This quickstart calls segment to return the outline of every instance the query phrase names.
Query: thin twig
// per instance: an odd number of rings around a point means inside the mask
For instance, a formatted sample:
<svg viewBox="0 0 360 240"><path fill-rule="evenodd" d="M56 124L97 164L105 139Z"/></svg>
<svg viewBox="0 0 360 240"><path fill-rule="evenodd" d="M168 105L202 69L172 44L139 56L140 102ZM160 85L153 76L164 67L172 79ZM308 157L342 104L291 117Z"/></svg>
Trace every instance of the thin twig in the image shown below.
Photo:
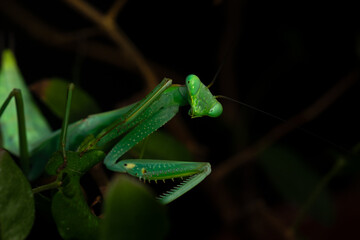
<svg viewBox="0 0 360 240"><path fill-rule="evenodd" d="M118 45L128 58L130 60L134 61L134 62L146 80L148 90L149 89L153 89L158 83L158 79L153 71L142 55L137 49L136 47L122 30L118 27L113 18L110 18L106 15L102 14L90 5L84 1L80 0L63 0L86 17L92 21L103 30L109 37L111 39Z"/></svg>
<svg viewBox="0 0 360 240"><path fill-rule="evenodd" d="M120 49L117 50L97 43L88 43L87 50L87 54L91 56L100 56L104 60L114 62L131 69L134 64L146 81L146 88L149 90L154 88L158 84L158 79L150 66L135 46L116 24L114 20L116 16L113 11L119 11L122 7L115 3L112 10L110 11L111 17L102 14L84 1L76 0L63 0L91 20L101 29L117 44ZM48 44L52 44L57 46L62 45L62 47L69 48L69 46L65 46L79 38L78 34L71 34L61 33L60 31L54 30L53 26L48 26L15 1L3 0L0 3L0 11L11 18L15 22L22 26L28 32L33 36ZM102 49L106 50L104 54ZM79 46L76 44L75 48Z"/></svg>
<svg viewBox="0 0 360 240"><path fill-rule="evenodd" d="M100 30L98 27L92 28L81 29L75 32L63 32L56 28L55 26L49 25L33 14L27 9L15 1L7 0L2 0L0 3L0 12L24 29L30 36L48 45L67 50L78 51L80 47L87 50L82 52L83 55L121 67L132 72L137 73L134 63L126 60L126 56L121 50L116 47L109 46L89 39L88 38L99 34ZM82 44L79 44L80 40ZM103 31L101 31L102 35Z"/></svg>
<svg viewBox="0 0 360 240"><path fill-rule="evenodd" d="M112 6L107 13L106 16L111 19L115 20L120 11L122 10L127 1L128 0L116 0Z"/></svg>

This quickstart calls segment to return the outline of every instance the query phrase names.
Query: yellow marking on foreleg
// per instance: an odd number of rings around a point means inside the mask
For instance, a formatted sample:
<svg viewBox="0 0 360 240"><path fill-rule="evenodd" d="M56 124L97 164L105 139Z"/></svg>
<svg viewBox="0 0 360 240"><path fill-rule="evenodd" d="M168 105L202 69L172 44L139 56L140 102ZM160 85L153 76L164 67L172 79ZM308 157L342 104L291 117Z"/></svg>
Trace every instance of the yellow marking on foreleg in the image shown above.
<svg viewBox="0 0 360 240"><path fill-rule="evenodd" d="M135 167L137 165L133 163L128 163L123 166L127 169L131 169Z"/></svg>

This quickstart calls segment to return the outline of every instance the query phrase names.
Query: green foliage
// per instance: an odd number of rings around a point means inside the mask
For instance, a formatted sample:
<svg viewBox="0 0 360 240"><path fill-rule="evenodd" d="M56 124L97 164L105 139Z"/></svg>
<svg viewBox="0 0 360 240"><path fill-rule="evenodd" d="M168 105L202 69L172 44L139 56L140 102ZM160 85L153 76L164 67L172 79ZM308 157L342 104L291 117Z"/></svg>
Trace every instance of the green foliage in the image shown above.
<svg viewBox="0 0 360 240"><path fill-rule="evenodd" d="M168 227L168 222L166 217L164 208L154 197L144 185L127 177L121 177L116 179L109 188L108 193L105 199L105 219L101 220L93 214L86 201L80 183L80 178L89 168L89 162L94 161L94 152L97 153L100 159L104 158L103 153L97 150L93 150L81 156L77 152L66 151L67 163L63 169L58 173L58 177L61 178L62 184L58 191L54 196L52 200L52 214L56 223L60 235L65 239L98 239L99 222L103 220L101 231L101 239L140 239L144 237L152 239L162 239L166 234ZM61 152L56 152L53 156L47 167L49 173L57 173L59 168L63 163L63 158ZM145 231L136 231L137 226Z"/></svg>
<svg viewBox="0 0 360 240"><path fill-rule="evenodd" d="M0 103L3 103L6 98L13 89L17 88L21 90L23 98L28 142L30 151L35 147L37 143L43 139L51 133L50 127L33 100L20 72L13 54L10 50L4 50L2 54L2 63L0 71ZM19 142L17 124L15 102L11 101L0 119L0 127L3 138L3 147L12 153L18 156L19 154Z"/></svg>
<svg viewBox="0 0 360 240"><path fill-rule="evenodd" d="M273 146L265 151L260 157L259 163L267 175L272 184L278 191L284 199L300 206L304 204L315 188L315 187L321 180L320 176L306 164L304 160L297 154L282 146ZM333 206L329 195L325 188L316 199L312 208L310 208L310 213L321 222L325 224L329 224L333 222L334 216Z"/></svg>
<svg viewBox="0 0 360 240"><path fill-rule="evenodd" d="M61 179L62 184L58 191L54 196L52 200L52 213L60 235L65 239L97 239L98 233L98 227L99 219L92 212L84 198L84 194L81 188L80 181L81 176L97 163L103 159L105 155L102 151L96 150L91 150L81 156L78 152L66 151L66 163L64 163L63 153L59 151L55 152L47 165L46 170L48 174L55 175Z"/></svg>
<svg viewBox="0 0 360 240"><path fill-rule="evenodd" d="M101 224L101 239L125 239L129 240L134 239L163 239L165 236L169 228L165 207L155 200L154 197L144 185L137 181L126 176L121 176L114 180L111 185L106 196L104 207L104 218Z"/></svg>
<svg viewBox="0 0 360 240"><path fill-rule="evenodd" d="M26 178L10 156L4 149L0 149L0 239L4 240L21 239L25 239L32 227L34 220L34 200L30 185Z"/></svg>
<svg viewBox="0 0 360 240"><path fill-rule="evenodd" d="M66 94L68 86L71 83L63 79L57 78L51 78L38 82L31 87L48 108L57 116L62 119L65 111ZM73 93L72 102L70 112L70 117L69 121L72 122L78 120L87 116L101 111L96 101L87 93L78 86L75 86Z"/></svg>
<svg viewBox="0 0 360 240"><path fill-rule="evenodd" d="M66 175L63 180L63 185L55 195L53 198L51 207L53 216L59 232L63 239L97 239L98 233L98 225L99 221L98 217L91 213L91 211L87 203L84 198L80 183L80 176Z"/></svg>
<svg viewBox="0 0 360 240"><path fill-rule="evenodd" d="M51 195L51 214L59 233L63 239L99 239L99 223L101 219L92 212L85 198L85 194L80 183L80 178L97 163L104 159L105 155L103 151L95 149L89 150L81 154L74 151L66 151L66 163L62 152L54 150L59 146L58 133L54 133L47 142L40 145L39 149L48 149L49 156L53 153L50 160L39 151L30 149L33 167L40 169L37 176L41 174L43 167L39 168L39 163L47 163L46 172L57 177L55 181L34 188L34 192L42 191L57 188ZM146 229L146 234L133 231L132 236L144 236L156 239L162 239L169 228L164 208L144 186L125 178L122 182L116 181L105 200L106 204L106 219L101 232L103 236L113 236L118 235L129 236L129 226L136 226ZM29 182L5 150L0 149L0 239L25 239L31 231L34 220L34 196ZM50 131L45 121L31 98L18 69L13 54L8 50L3 53L3 64L0 74L0 97L7 96L13 88L21 88L25 104L26 124L36 133L27 132L31 144L35 145L41 140L47 139ZM87 136L96 133L126 112L131 106L90 117L85 121L80 121L69 127L69 143L74 150ZM45 104L57 115L61 116L64 110L67 82L57 79L53 79L35 85L36 91ZM4 138L0 140L6 148L12 149L17 155L19 146L15 106L9 104L0 122ZM82 90L77 89L74 94L71 114L75 119L98 111L96 103ZM178 144L169 137L165 137L170 144ZM123 220L122 226L116 225L119 217ZM181 152L182 148L177 147L174 151ZM41 204L43 198L35 198L40 200L37 205ZM109 227L115 224L115 228L109 229ZM145 219L153 219L150 223ZM148 149L154 149L151 144ZM131 239L130 236L123 239ZM76 116L75 112L81 114ZM50 148L46 144L51 144Z"/></svg>

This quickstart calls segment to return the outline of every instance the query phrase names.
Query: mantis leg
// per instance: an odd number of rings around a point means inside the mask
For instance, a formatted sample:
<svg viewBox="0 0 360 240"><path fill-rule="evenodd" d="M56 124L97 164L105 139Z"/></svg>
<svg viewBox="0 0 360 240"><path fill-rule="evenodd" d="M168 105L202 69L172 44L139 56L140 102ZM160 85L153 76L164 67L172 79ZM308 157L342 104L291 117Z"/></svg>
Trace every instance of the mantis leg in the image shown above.
<svg viewBox="0 0 360 240"><path fill-rule="evenodd" d="M13 89L3 104L0 109L0 118L3 113L13 97L15 98L16 108L17 113L18 131L19 135L20 157L20 162L22 169L26 175L29 171L29 155L27 138L26 131L26 127L24 109L24 105L21 90L17 89Z"/></svg>
<svg viewBox="0 0 360 240"><path fill-rule="evenodd" d="M208 176L211 171L211 167L209 163L205 162L192 162L176 161L164 160L142 159L130 159L126 160L123 160L117 163L117 171L127 173L144 181L148 180L149 182L152 180L156 181L161 180L172 179L174 182L174 178L181 178L181 181L175 186L169 190L159 195L157 198L162 204L168 204L193 188Z"/></svg>
<svg viewBox="0 0 360 240"><path fill-rule="evenodd" d="M161 203L166 204L176 199L200 183L205 177L209 175L211 171L211 167L209 163L197 162L188 162L164 160L140 159L135 159L123 160L117 163L117 159L134 146L140 141L159 128L172 118L178 112L178 106L172 106L167 108L163 108L151 117L145 120L120 140L108 154L105 159L104 162L108 169L113 171L126 173L144 180L154 180L154 181L167 179L182 178L182 180L178 185L157 197Z"/></svg>
<svg viewBox="0 0 360 240"><path fill-rule="evenodd" d="M133 147L139 142L158 129L175 116L178 111L179 107L177 106L173 106L165 108L160 110L156 113L150 117L143 121L127 134L113 147L104 160L104 164L105 164L107 168L113 171L118 171L118 167L117 160L125 153Z"/></svg>
<svg viewBox="0 0 360 240"><path fill-rule="evenodd" d="M67 97L66 103L64 116L61 130L60 135L60 139L59 150L62 152L64 163L65 166L67 160L66 153L66 143L68 126L70 113L72 97L73 89L74 89L74 85L75 84L71 83L68 88Z"/></svg>

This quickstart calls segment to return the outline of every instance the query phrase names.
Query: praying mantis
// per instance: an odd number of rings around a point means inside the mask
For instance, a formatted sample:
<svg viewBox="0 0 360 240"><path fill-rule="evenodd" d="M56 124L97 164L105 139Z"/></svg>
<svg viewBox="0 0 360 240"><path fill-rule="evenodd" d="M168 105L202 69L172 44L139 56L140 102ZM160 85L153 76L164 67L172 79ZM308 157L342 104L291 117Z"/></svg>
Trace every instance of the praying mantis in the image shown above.
<svg viewBox="0 0 360 240"><path fill-rule="evenodd" d="M189 115L193 118L206 116L217 117L221 115L223 107L196 75L191 74L186 78L185 85L172 84L172 80L165 77L156 88L143 99L136 103L113 111L94 115L69 125L68 122L73 85L69 86L65 115L62 129L51 133L43 133L43 140L35 142L30 140L30 148L28 144L25 119L27 103L22 101L22 91L14 89L5 100L0 109L0 122L2 126L9 124L9 120L1 115L7 116L5 110L13 96L16 101L19 131L18 144L15 131L9 132L2 128L3 135L9 134L13 145L7 149L14 154L19 156L22 169L30 181L37 178L45 171L51 175L57 175L58 179L63 179L70 176L79 180L81 176L96 164L102 161L109 170L122 173L126 173L145 181L154 181L178 178L184 178L178 185L157 197L158 201L163 204L168 204L193 188L209 175L212 167L206 162L195 162L142 159L129 159L118 161L121 157L139 142L161 127L174 117L181 106L190 105ZM11 52L7 50L2 57L7 61L15 61ZM5 141L4 148L8 147ZM14 62L7 65L15 65Z"/></svg>

